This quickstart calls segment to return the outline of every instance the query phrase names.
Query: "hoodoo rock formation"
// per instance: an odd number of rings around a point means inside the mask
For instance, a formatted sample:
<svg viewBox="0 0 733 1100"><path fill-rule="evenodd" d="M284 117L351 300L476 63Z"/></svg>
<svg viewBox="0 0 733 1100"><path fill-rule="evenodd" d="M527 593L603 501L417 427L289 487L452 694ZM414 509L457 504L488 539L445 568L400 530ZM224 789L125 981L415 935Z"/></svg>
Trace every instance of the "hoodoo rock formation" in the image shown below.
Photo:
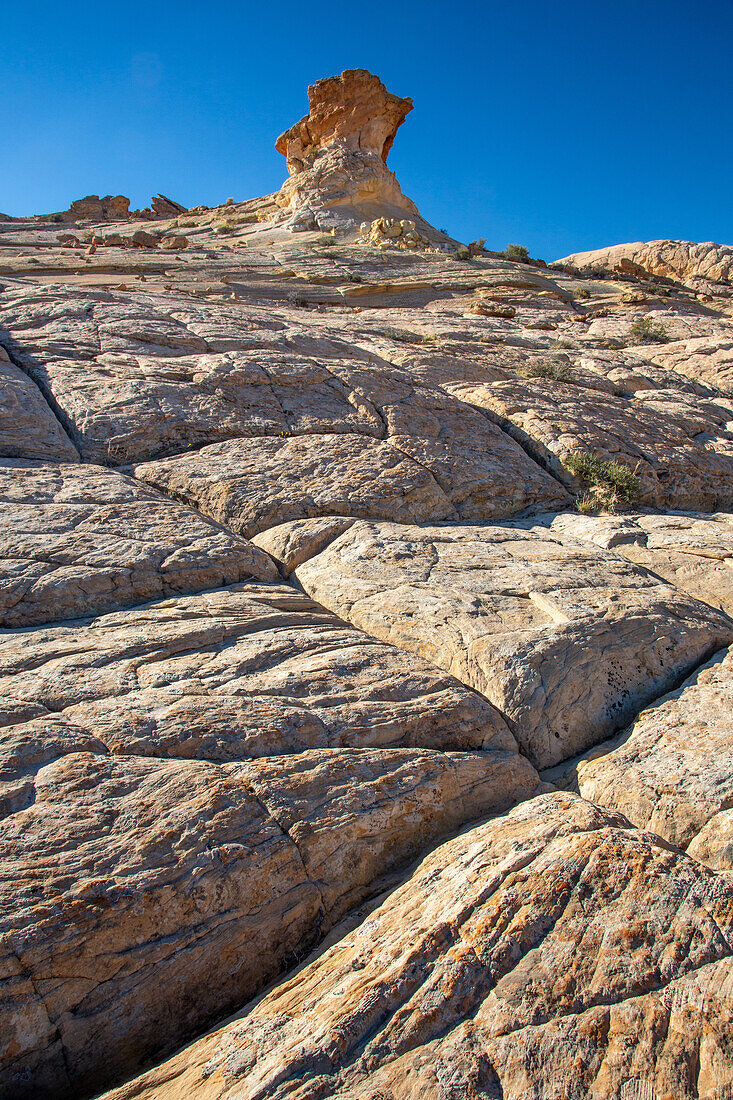
<svg viewBox="0 0 733 1100"><path fill-rule="evenodd" d="M545 267L454 243L423 221L384 162L411 104L359 69L312 86L309 114L277 140L291 174L278 194L189 211L159 196L148 210L130 212L126 198L87 198L57 217L0 220L0 1098L13 1100L145 1100L725 1100L733 1091L733 306L726 247L673 242L626 245Z"/></svg>
<svg viewBox="0 0 733 1100"><path fill-rule="evenodd" d="M413 202L404 196L395 176L385 165L397 131L413 107L412 99L398 97L388 92L380 79L366 70L356 69L317 82L308 89L309 113L277 139L276 149L285 156L290 176L276 197L278 204L291 213L286 226L292 230L319 229L353 234L365 220L408 218L417 223L417 231L425 234L425 242L445 242L449 239L424 222Z"/></svg>
<svg viewBox="0 0 733 1100"><path fill-rule="evenodd" d="M286 157L288 172L292 175L303 171L319 152L336 143L353 152L376 153L385 163L397 130L413 107L412 99L398 97L388 92L380 79L366 70L347 70L339 76L319 80L308 89L309 113L277 139L275 148Z"/></svg>

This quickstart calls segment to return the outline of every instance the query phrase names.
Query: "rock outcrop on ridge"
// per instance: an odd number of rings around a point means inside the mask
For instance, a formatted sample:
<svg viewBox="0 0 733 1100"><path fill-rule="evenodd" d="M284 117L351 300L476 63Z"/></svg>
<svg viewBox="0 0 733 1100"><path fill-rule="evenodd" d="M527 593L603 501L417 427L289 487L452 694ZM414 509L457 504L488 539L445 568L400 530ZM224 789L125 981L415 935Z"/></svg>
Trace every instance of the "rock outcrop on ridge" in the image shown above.
<svg viewBox="0 0 733 1100"><path fill-rule="evenodd" d="M328 1100L721 1100L733 1089L733 397L733 311L725 247L654 241L544 266L457 244L423 220L385 163L411 105L364 70L350 70L309 89L309 114L277 140L291 175L277 194L186 211L159 195L149 210L131 212L124 197L82 200L58 218L0 218L0 1095L9 1100L85 1100L111 1087L115 1100Z"/></svg>
<svg viewBox="0 0 733 1100"><path fill-rule="evenodd" d="M648 242L635 242L587 252L576 253L559 260L557 264L572 264L582 269L601 270L611 270L620 273L663 276L681 282L704 280L714 283L730 284L733 280L733 247L712 242L699 243L669 240L659 240Z"/></svg>
<svg viewBox="0 0 733 1100"><path fill-rule="evenodd" d="M289 212L287 227L294 230L315 229L354 233L355 228L366 220L408 218L428 242L448 244L449 238L426 223L413 202L404 196L395 176L385 165L397 131L413 107L412 99L398 97L388 92L379 78L365 70L355 69L317 82L308 89L309 113L278 138L275 148L285 156L290 177L275 197L277 204Z"/></svg>

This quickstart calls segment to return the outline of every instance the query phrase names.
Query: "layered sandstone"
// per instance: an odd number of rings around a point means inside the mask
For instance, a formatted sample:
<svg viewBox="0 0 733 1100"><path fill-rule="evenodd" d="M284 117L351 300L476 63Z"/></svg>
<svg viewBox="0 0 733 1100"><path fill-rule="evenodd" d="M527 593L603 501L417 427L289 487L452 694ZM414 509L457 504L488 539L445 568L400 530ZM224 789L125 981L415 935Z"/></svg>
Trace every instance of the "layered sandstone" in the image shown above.
<svg viewBox="0 0 733 1100"><path fill-rule="evenodd" d="M309 113L277 139L276 149L285 156L290 179L286 181L276 198L278 205L289 212L287 227L293 230L311 229L332 230L356 236L357 227L366 220L410 216L418 222L418 229L427 234L426 242L447 242L448 238L424 222L413 202L404 196L395 176L386 167L386 161L397 131L413 107L412 99L398 97L388 92L379 78L363 69L355 69L317 82L308 89Z"/></svg>
<svg viewBox="0 0 733 1100"><path fill-rule="evenodd" d="M543 267L451 241L424 222L384 163L410 105L359 69L314 85L309 114L279 141L293 174L278 194L185 211L160 195L144 212L90 198L59 219L0 219L0 1091L9 1100L83 1100L127 1080L117 1097L410 1100L719 1098L733 1087L730 1049L733 838L731 735L733 411L729 388L732 313L724 247L674 243L643 256L635 245L601 264ZM630 470L628 495L603 494L604 479ZM185 1041L193 1044L150 1073L135 1076ZM239 1018L202 1040L231 1011Z"/></svg>

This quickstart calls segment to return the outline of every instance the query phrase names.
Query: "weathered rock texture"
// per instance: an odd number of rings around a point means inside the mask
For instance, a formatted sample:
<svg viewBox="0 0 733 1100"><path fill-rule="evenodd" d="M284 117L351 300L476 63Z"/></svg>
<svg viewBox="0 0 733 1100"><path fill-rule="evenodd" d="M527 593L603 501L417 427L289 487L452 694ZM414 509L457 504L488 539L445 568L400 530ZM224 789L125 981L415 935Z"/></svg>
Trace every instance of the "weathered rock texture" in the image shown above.
<svg viewBox="0 0 733 1100"><path fill-rule="evenodd" d="M622 556L649 569L672 584L733 617L733 514L706 515L677 513L662 515L633 513L613 516L582 516L571 512L550 517L549 530L562 540L575 539Z"/></svg>
<svg viewBox="0 0 733 1100"><path fill-rule="evenodd" d="M566 545L550 536L509 527L411 527L356 522L294 571L299 583L316 600L371 634L428 658L486 696L510 719L521 746L537 766L546 768L596 742L622 726L645 703L677 683L685 673L733 637L733 621L624 560L575 544Z"/></svg>
<svg viewBox="0 0 733 1100"><path fill-rule="evenodd" d="M188 508L173 504L128 478L99 466L26 463L0 460L0 627L15 627L87 615L179 593L200 591L253 578L262 581L278 580L278 573L270 558L245 540L218 528Z"/></svg>
<svg viewBox="0 0 733 1100"><path fill-rule="evenodd" d="M0 346L0 456L43 459L72 462L78 460L78 452L49 408L39 390L25 374L10 363L5 349Z"/></svg>
<svg viewBox="0 0 733 1100"><path fill-rule="evenodd" d="M311 88L311 113L279 141L292 173L277 194L187 210L161 195L139 212L122 199L85 199L57 217L0 218L0 1095L9 1100L83 1100L127 1078L126 1096L376 1100L723 1100L731 1091L733 825L729 646L733 645L733 419L729 248L670 243L642 254L634 244L595 264L546 267L455 242L423 220L384 162L410 105L360 69ZM579 515L574 506L612 459L636 473L621 515ZM273 990L229 1029L194 1041L272 982ZM148 1077L128 1079L189 1040L195 1044ZM331 948L297 975L281 981L325 936ZM469 826L409 878L407 863ZM577 451L594 456L580 479ZM377 896L404 883L374 914Z"/></svg>
<svg viewBox="0 0 733 1100"><path fill-rule="evenodd" d="M573 254L557 262L561 264L569 263L581 268L624 270L622 263L626 259L651 274L664 276L683 281L698 278L724 283L733 282L733 248L712 242L696 243L686 241L659 240L648 242L638 242L614 246L610 248Z"/></svg>
<svg viewBox="0 0 733 1100"><path fill-rule="evenodd" d="M724 650L673 694L639 715L632 727L571 769L572 781L584 796L600 805L623 812L635 825L650 829L679 847L689 850L702 830L706 830L701 846L692 848L700 859L719 869L733 870L730 847L730 827L724 811L733 810L733 654Z"/></svg>
<svg viewBox="0 0 733 1100"><path fill-rule="evenodd" d="M316 1096L342 1100L495 1097L511 1100L616 1100L624 1096L666 1096L681 1100L724 1095L733 1082L730 1035L733 1022L733 888L651 834L630 829L624 819L567 795L543 796L440 847L361 925L242 1016L132 1084L109 1095L117 1100L226 1100L304 1100Z"/></svg>
<svg viewBox="0 0 733 1100"><path fill-rule="evenodd" d="M6 633L0 640L4 725L0 747L0 803L3 813L1 1008L3 1043L0 1084L7 1097L87 1092L127 1071L236 1006L321 937L333 922L368 895L374 881L418 854L431 839L534 793L539 781L496 711L428 666L356 633L289 589L253 585L28 633Z"/></svg>

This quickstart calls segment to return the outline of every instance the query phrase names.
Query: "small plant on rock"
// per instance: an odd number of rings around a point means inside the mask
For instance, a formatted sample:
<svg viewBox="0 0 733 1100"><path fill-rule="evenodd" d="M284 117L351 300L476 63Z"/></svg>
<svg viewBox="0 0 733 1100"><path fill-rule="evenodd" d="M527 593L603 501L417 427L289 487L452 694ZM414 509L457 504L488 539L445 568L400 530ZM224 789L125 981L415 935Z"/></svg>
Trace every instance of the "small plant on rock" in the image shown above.
<svg viewBox="0 0 733 1100"><path fill-rule="evenodd" d="M418 344L425 344L435 342L437 338L433 335L414 332L389 326L383 330L383 334L391 339L401 343Z"/></svg>
<svg viewBox="0 0 733 1100"><path fill-rule="evenodd" d="M631 504L638 498L641 487L635 471L616 459L606 460L590 452L576 451L564 455L563 462L566 468L573 474L588 485L588 490L576 499L576 507L582 514L593 514L599 512L616 513Z"/></svg>
<svg viewBox="0 0 733 1100"><path fill-rule="evenodd" d="M536 378L553 380L562 382L571 383L576 379L572 367L566 363L541 360L532 362L517 369L517 375L526 378Z"/></svg>
<svg viewBox="0 0 733 1100"><path fill-rule="evenodd" d="M669 341L669 336L666 328L662 323L655 321L651 316L644 316L633 323L630 330L630 334L633 342L638 344L661 343Z"/></svg>
<svg viewBox="0 0 733 1100"><path fill-rule="evenodd" d="M529 262L531 258L529 251L525 246L514 244L509 244L500 254L504 259L516 262L525 263Z"/></svg>

